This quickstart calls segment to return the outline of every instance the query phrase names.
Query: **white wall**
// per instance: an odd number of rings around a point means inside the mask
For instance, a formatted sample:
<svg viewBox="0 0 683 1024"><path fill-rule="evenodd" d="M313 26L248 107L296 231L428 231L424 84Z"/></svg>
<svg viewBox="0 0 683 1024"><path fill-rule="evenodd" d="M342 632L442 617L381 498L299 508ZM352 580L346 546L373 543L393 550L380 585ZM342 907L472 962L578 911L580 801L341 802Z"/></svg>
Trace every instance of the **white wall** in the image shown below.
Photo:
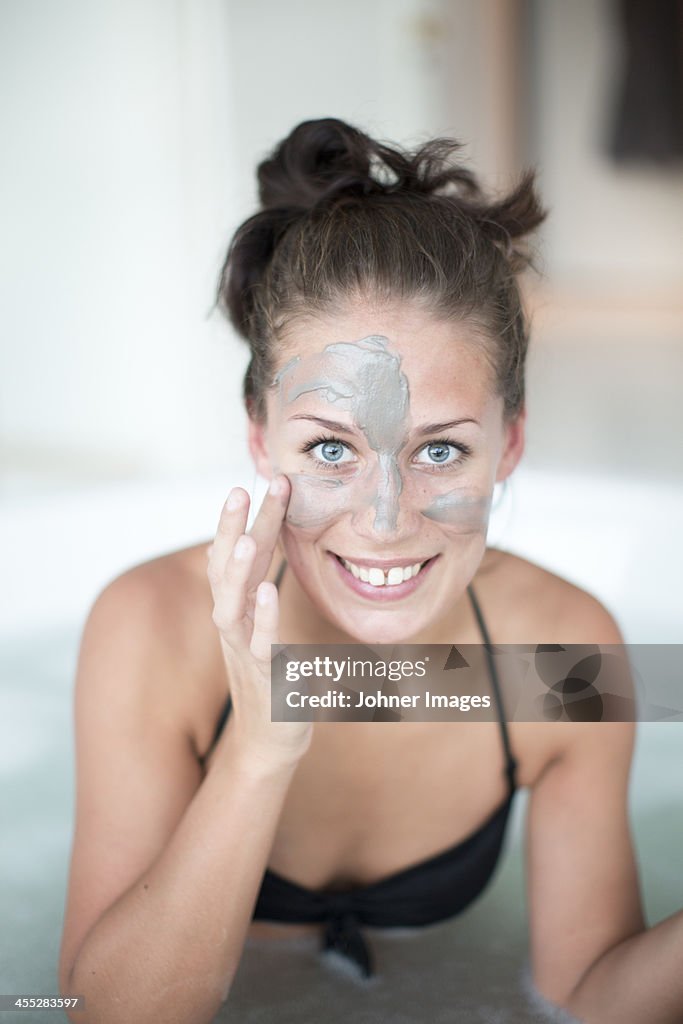
<svg viewBox="0 0 683 1024"><path fill-rule="evenodd" d="M216 72L225 42L220 3L202 2L189 17L189 5L167 0L112 0L96 3L80 0L51 4L31 0L4 7L0 54L3 134L6 157L2 162L5 238L2 272L5 290L0 377L4 462L41 466L51 451L69 470L135 472L203 461L201 437L214 458L221 448L208 431L225 432L228 422L217 401L213 375L228 370L227 350L217 351L201 321L209 302L214 249L225 224L230 191L229 130L225 83ZM201 67L205 55L214 67Z"/></svg>

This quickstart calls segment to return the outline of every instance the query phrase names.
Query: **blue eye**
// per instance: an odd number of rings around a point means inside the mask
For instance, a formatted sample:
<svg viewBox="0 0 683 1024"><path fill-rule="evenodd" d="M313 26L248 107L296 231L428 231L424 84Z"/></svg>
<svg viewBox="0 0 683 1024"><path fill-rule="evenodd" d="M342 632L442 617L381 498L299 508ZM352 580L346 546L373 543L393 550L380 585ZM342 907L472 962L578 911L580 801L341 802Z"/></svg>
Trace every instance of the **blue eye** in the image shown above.
<svg viewBox="0 0 683 1024"><path fill-rule="evenodd" d="M440 444L431 444L426 448L428 456L431 460L437 463L442 463L448 460L450 453L449 446Z"/></svg>
<svg viewBox="0 0 683 1024"><path fill-rule="evenodd" d="M336 438L328 437L318 437L304 445L300 450L308 455L321 468L336 468L341 465L345 466L355 461L353 453L347 444Z"/></svg>
<svg viewBox="0 0 683 1024"><path fill-rule="evenodd" d="M320 456L324 461L335 462L340 461L344 453L344 448L342 444L338 442L326 442L323 444L319 445L320 451Z"/></svg>
<svg viewBox="0 0 683 1024"><path fill-rule="evenodd" d="M456 463L462 463L471 453L469 446L462 444L456 444L446 441L435 441L428 444L421 449L416 458L417 463L424 466L430 466L438 468L450 466Z"/></svg>

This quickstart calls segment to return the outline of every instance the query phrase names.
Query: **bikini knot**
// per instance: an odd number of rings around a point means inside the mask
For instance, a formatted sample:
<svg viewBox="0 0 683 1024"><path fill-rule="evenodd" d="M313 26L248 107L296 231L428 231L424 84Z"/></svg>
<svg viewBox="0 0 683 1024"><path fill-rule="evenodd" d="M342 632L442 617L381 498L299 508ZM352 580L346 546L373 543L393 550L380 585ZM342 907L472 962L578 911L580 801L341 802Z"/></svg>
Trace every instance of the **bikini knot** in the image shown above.
<svg viewBox="0 0 683 1024"><path fill-rule="evenodd" d="M371 952L360 930L358 917L351 907L351 900L347 894L329 894L327 902L329 912L323 937L322 950L333 950L348 958L358 967L364 977L370 977L373 973L373 966Z"/></svg>

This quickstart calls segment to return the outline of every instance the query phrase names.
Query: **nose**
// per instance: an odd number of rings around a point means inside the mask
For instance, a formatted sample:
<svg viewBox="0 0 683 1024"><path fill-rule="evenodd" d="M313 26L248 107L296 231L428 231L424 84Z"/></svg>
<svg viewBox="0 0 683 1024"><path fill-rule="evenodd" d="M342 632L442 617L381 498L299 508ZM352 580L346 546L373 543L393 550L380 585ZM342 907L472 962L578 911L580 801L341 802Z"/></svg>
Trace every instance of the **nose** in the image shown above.
<svg viewBox="0 0 683 1024"><path fill-rule="evenodd" d="M388 533L395 532L400 511L399 504L402 487L402 480L395 457L381 452L378 459L378 474L379 480L374 503L375 511L374 528L377 532Z"/></svg>
<svg viewBox="0 0 683 1024"><path fill-rule="evenodd" d="M418 517L410 507L406 496L403 492L403 483L397 461L393 455L381 453L365 490L364 499L352 518L352 523L357 533L370 539L384 541L412 536L418 528Z"/></svg>

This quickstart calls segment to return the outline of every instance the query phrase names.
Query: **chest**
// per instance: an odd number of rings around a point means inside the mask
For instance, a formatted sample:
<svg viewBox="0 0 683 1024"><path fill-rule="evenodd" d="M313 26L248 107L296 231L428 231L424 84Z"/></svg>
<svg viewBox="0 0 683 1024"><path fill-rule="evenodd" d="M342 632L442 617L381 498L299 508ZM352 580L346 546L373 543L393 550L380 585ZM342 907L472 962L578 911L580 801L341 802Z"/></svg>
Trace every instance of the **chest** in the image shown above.
<svg viewBox="0 0 683 1024"><path fill-rule="evenodd" d="M400 723L318 723L310 750L298 766L285 800L268 864L271 870L309 888L341 888L370 884L438 853L469 837L505 800L509 793L500 727L497 723ZM541 733L508 727L518 765L518 785L529 785L548 758Z"/></svg>

